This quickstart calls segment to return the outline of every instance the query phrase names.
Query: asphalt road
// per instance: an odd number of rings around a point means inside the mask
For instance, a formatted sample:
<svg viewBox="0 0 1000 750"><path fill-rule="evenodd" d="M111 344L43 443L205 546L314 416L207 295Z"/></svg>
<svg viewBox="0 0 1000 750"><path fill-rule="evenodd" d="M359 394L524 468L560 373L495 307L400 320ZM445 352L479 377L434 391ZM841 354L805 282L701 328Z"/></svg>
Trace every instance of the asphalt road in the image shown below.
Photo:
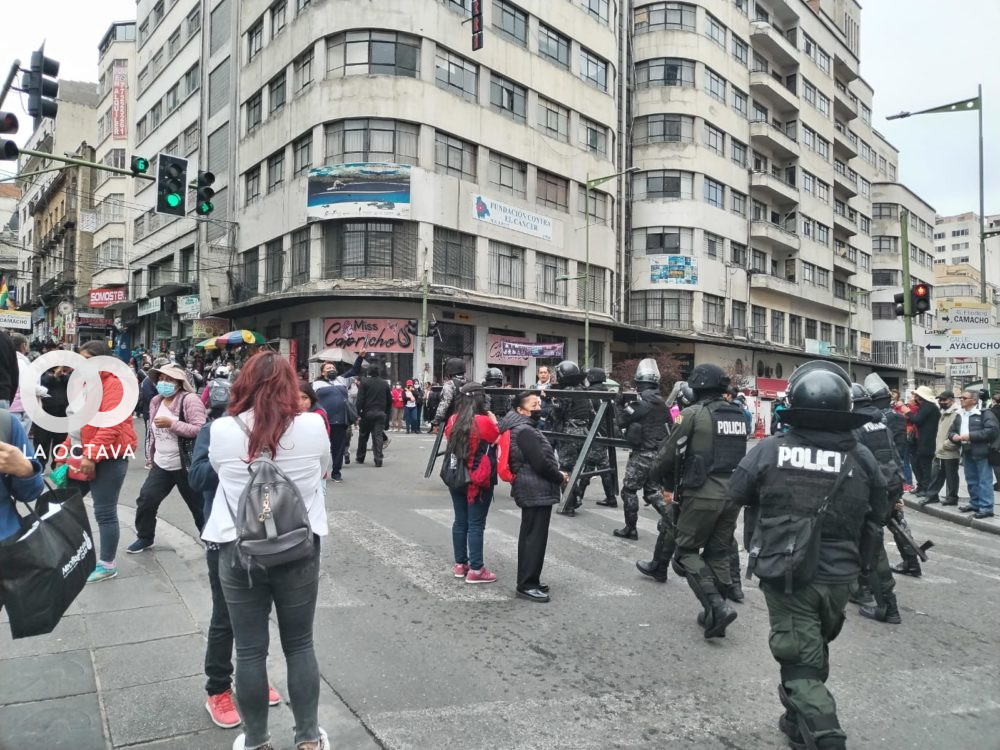
<svg viewBox="0 0 1000 750"><path fill-rule="evenodd" d="M485 563L499 576L495 584L471 586L451 576L451 501L439 478L421 476L432 437L394 434L383 469L351 463L342 484L330 484L328 498L332 532L325 549L316 636L322 675L384 748L426 750L442 748L491 749L719 748L757 750L786 747L776 728L778 669L767 648L767 618L763 598L754 585L745 585L747 597L725 639L706 642L695 622L697 603L686 584L672 575L665 586L639 575L633 561L649 556L655 537L655 513L642 509L638 543L616 539L610 532L622 523L621 511L594 507L601 494L596 482L576 518L554 516L543 579L551 585L552 603L540 605L513 598L519 512L501 483L487 522ZM908 517L916 538L936 541L922 579L897 577L897 591L904 624L892 626L866 621L849 605L847 624L831 649L831 685L852 748L997 750L1000 746L1000 655L996 640L1000 593L1000 547L996 536L911 512ZM161 516L192 534L195 528L176 494L163 504ZM131 505L145 472L134 461L121 502ZM131 543L130 519L123 518L123 544Z"/></svg>

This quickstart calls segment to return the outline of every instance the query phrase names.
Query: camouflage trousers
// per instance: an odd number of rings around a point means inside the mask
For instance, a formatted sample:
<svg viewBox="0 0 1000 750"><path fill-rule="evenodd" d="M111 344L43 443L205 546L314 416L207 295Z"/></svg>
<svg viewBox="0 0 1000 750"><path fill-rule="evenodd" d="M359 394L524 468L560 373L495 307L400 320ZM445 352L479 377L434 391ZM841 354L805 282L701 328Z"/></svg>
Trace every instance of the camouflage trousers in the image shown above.
<svg viewBox="0 0 1000 750"><path fill-rule="evenodd" d="M633 450L630 454L625 470L622 485L621 494L624 507L624 517L627 525L634 525L638 518L639 503L638 498L638 492L642 490L646 504L651 504L660 496L660 487L656 484L649 481L649 476L658 451L651 451Z"/></svg>
<svg viewBox="0 0 1000 750"><path fill-rule="evenodd" d="M557 444L558 458L561 470L571 474L575 466L583 444L579 441L571 440L566 440L560 441L556 438ZM584 437L588 434L588 427L580 423L571 422L565 425L564 433L570 435L578 435Z"/></svg>

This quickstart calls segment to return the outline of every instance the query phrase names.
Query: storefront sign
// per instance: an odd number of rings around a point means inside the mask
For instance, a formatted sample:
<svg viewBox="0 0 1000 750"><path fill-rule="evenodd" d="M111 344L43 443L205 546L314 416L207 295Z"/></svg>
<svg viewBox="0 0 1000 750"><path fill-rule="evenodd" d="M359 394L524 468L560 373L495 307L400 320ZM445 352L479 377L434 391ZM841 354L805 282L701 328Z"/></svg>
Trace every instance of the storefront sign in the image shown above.
<svg viewBox="0 0 1000 750"><path fill-rule="evenodd" d="M196 294L191 295L177 296L177 313L180 315L196 315L200 314L200 296Z"/></svg>
<svg viewBox="0 0 1000 750"><path fill-rule="evenodd" d="M804 347L806 353L828 356L831 354L831 344L827 341L809 338L804 338Z"/></svg>
<svg viewBox="0 0 1000 750"><path fill-rule="evenodd" d="M160 296L155 298L140 300L138 303L138 317L160 312L162 305Z"/></svg>
<svg viewBox="0 0 1000 750"><path fill-rule="evenodd" d="M757 377L755 383L760 398L772 400L778 398L778 394L784 394L787 390L788 381L784 379Z"/></svg>
<svg viewBox="0 0 1000 750"><path fill-rule="evenodd" d="M89 290L89 306L92 308L102 308L117 303L126 301L127 295L125 288L102 288Z"/></svg>
<svg viewBox="0 0 1000 750"><path fill-rule="evenodd" d="M563 357L565 345L561 343L524 343L508 340L501 341L500 350L500 356L510 358L523 358L532 357L536 358Z"/></svg>
<svg viewBox="0 0 1000 750"><path fill-rule="evenodd" d="M410 218L410 183L411 167L407 165L374 162L331 165L313 169L309 172L306 216L313 219L354 218L362 217L377 218Z"/></svg>
<svg viewBox="0 0 1000 750"><path fill-rule="evenodd" d="M77 312L77 316L79 327L100 328L109 328L113 326L113 321L98 313Z"/></svg>
<svg viewBox="0 0 1000 750"><path fill-rule="evenodd" d="M207 318L198 318L191 321L192 329L192 337L196 343L205 339L212 337L218 337L230 330L230 324L228 319L211 317Z"/></svg>
<svg viewBox="0 0 1000 750"><path fill-rule="evenodd" d="M697 285L698 277L696 260L692 256L676 255L650 255L650 281L654 284L679 285Z"/></svg>
<svg viewBox="0 0 1000 750"><path fill-rule="evenodd" d="M25 311L4 310L0 312L0 328L7 328L23 330L30 330L32 321L32 313Z"/></svg>
<svg viewBox="0 0 1000 750"><path fill-rule="evenodd" d="M365 351L379 353L411 353L418 330L417 320L365 318L333 318L323 320L324 347L339 347L352 351Z"/></svg>
<svg viewBox="0 0 1000 750"><path fill-rule="evenodd" d="M949 375L952 377L978 377L978 362L963 362L961 363L953 363L949 365Z"/></svg>
<svg viewBox="0 0 1000 750"><path fill-rule="evenodd" d="M505 356L502 352L502 347L504 342L508 342L524 344L533 344L529 340L521 338L512 338L490 333L487 338L488 342L488 356L487 360L488 364L512 365L517 366L529 366L529 358L526 356Z"/></svg>
<svg viewBox="0 0 1000 750"><path fill-rule="evenodd" d="M473 200L473 216L479 220L503 228L515 231L548 241L552 241L554 220L530 211L494 200L482 195L474 195Z"/></svg>

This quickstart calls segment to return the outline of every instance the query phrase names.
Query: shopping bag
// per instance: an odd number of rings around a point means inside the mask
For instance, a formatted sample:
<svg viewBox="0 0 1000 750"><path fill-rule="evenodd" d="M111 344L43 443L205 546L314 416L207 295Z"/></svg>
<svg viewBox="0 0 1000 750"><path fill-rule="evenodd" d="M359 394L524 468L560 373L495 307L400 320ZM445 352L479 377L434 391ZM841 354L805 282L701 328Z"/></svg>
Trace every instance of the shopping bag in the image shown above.
<svg viewBox="0 0 1000 750"><path fill-rule="evenodd" d="M89 575L96 568L96 554L90 526L80 491L74 488L47 489L34 503L34 508L27 504L28 513L21 518L22 530L0 544L0 599L7 610L12 637L16 639L51 632L83 588Z"/></svg>

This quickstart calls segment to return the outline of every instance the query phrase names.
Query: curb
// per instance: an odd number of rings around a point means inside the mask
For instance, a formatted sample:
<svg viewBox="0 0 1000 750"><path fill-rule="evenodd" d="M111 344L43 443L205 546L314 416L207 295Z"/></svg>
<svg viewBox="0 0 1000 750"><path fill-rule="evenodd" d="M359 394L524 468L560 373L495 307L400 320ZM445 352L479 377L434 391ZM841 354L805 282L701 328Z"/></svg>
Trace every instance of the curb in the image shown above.
<svg viewBox="0 0 1000 750"><path fill-rule="evenodd" d="M933 504L926 506L920 506L916 500L904 495L903 500L905 507L934 517L949 521L954 524L966 527L996 535L1000 535L1000 523L973 518L971 514L959 514L954 511L945 510L938 504Z"/></svg>

